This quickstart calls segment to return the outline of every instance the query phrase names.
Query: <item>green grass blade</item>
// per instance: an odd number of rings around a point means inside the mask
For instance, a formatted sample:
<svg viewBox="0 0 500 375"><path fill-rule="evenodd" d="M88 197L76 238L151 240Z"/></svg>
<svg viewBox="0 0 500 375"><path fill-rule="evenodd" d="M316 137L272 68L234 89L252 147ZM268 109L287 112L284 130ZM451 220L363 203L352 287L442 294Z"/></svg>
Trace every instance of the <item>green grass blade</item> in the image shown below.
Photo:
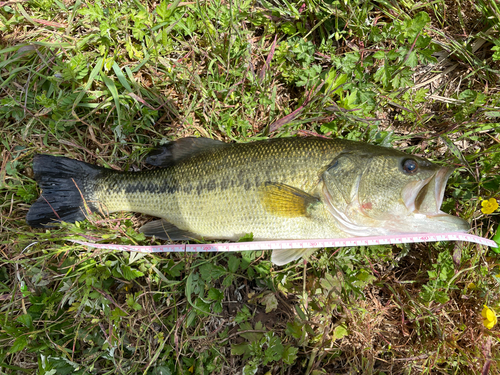
<svg viewBox="0 0 500 375"><path fill-rule="evenodd" d="M128 92L132 92L132 89L129 84L126 78L120 68L116 62L114 62L112 66L113 70L115 73L118 79L123 86L127 91Z"/></svg>

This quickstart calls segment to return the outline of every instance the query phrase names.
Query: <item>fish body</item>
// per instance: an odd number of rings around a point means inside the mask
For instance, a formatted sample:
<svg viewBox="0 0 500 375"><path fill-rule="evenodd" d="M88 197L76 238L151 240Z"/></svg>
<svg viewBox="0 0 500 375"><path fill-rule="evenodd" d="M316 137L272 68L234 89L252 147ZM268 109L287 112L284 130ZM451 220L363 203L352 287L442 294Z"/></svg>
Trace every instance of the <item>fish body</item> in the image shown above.
<svg viewBox="0 0 500 375"><path fill-rule="evenodd" d="M162 219L147 224L141 229L145 234L172 240L186 240L192 238L236 240L251 232L255 240L335 238L419 232L467 231L468 225L463 219L443 213L440 209L446 183L452 169L438 166L424 159L406 154L398 150L345 140L308 137L280 138L249 143L228 144L203 138L185 138L169 144L151 160L162 168L137 172L122 172L106 169L70 159L38 154L34 160L35 177L42 189L42 195L30 209L26 219L31 226L46 226L55 221L73 221L85 219L85 204L90 210L107 213L129 211L152 215Z"/></svg>

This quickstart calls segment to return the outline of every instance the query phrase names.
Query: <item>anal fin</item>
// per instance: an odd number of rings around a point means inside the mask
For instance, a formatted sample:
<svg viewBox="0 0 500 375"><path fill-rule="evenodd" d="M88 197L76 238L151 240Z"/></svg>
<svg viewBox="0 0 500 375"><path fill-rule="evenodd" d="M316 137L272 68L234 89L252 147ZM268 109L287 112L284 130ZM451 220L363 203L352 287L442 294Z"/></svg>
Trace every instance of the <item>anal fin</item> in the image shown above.
<svg viewBox="0 0 500 375"><path fill-rule="evenodd" d="M160 239L175 241L182 241L191 240L199 238L196 234L180 229L174 225L165 220L164 219L152 221L142 226L139 231L143 233L147 236L154 236Z"/></svg>
<svg viewBox="0 0 500 375"><path fill-rule="evenodd" d="M319 199L299 189L285 184L279 183L266 182L260 189L260 194L261 202L267 211L277 216L286 217L294 217L309 216L309 209L314 205L320 202Z"/></svg>

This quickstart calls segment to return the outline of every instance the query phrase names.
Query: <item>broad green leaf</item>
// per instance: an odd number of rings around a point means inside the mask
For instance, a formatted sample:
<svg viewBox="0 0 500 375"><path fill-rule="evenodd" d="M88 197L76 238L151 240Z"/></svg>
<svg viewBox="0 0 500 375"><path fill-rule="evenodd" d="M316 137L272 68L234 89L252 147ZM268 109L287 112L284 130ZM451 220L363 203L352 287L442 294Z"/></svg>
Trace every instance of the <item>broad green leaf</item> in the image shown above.
<svg viewBox="0 0 500 375"><path fill-rule="evenodd" d="M230 255L228 261L228 270L233 273L235 273L237 270L240 264L241 259L233 255Z"/></svg>
<svg viewBox="0 0 500 375"><path fill-rule="evenodd" d="M199 273L191 272L188 277L186 281L185 294L189 304L195 309L192 313L199 314L199 312L210 314L210 306L197 297L194 303L192 299L192 294L195 294L199 288L198 283L200 281L199 277Z"/></svg>
<svg viewBox="0 0 500 375"><path fill-rule="evenodd" d="M230 274L225 277L222 283L223 286L228 287L232 284L235 278L235 275Z"/></svg>
<svg viewBox="0 0 500 375"><path fill-rule="evenodd" d="M30 328L32 327L32 318L30 314L24 314L17 317L16 320L24 325L25 327Z"/></svg>
<svg viewBox="0 0 500 375"><path fill-rule="evenodd" d="M470 89L465 89L467 90L462 91L458 96L459 99L464 100L468 102L473 102L476 98L478 94L478 93Z"/></svg>
<svg viewBox="0 0 500 375"><path fill-rule="evenodd" d="M333 336L334 340L340 339L348 335L348 332L345 326L343 324L336 327L333 332Z"/></svg>
<svg viewBox="0 0 500 375"><path fill-rule="evenodd" d="M242 343L240 344L235 344L231 345L231 355L242 355L248 352L249 351L248 344L249 343Z"/></svg>
<svg viewBox="0 0 500 375"><path fill-rule="evenodd" d="M127 314L119 308L115 308L111 313L111 317L115 322L119 322L121 319L119 318L127 316Z"/></svg>
<svg viewBox="0 0 500 375"><path fill-rule="evenodd" d="M159 16L164 20L167 16L168 12L168 4L170 3L165 0L162 0L160 4L156 7L156 11Z"/></svg>
<svg viewBox="0 0 500 375"><path fill-rule="evenodd" d="M283 362L287 364L291 365L296 361L298 350L298 348L287 345L284 349L282 355Z"/></svg>
<svg viewBox="0 0 500 375"><path fill-rule="evenodd" d="M395 60L401 57L399 51L395 50L391 50L387 52L386 56L388 60ZM403 50L406 51L406 48Z"/></svg>
<svg viewBox="0 0 500 375"><path fill-rule="evenodd" d="M337 94L337 95L341 95L343 90L343 88L338 86L343 85L347 80L348 77L347 74L338 74L336 70L332 69L331 69L328 74L326 78L326 81L325 90L332 95ZM330 91L335 89L335 91L331 92Z"/></svg>
<svg viewBox="0 0 500 375"><path fill-rule="evenodd" d="M130 265L144 257L148 255L147 253L137 252L131 252L130 255L128 264Z"/></svg>
<svg viewBox="0 0 500 375"><path fill-rule="evenodd" d="M333 276L329 273L326 273L324 278L321 278L320 280L320 284L324 290L329 291L334 289L339 286L339 282L335 280Z"/></svg>
<svg viewBox="0 0 500 375"><path fill-rule="evenodd" d="M282 357L282 353L283 355L284 348L279 337L275 336L270 336L272 337L268 337L269 342L268 343L268 347L264 352L264 357L263 364L266 365L271 362L280 360ZM265 335L274 335L271 333L267 334Z"/></svg>
<svg viewBox="0 0 500 375"><path fill-rule="evenodd" d="M220 314L222 311L222 304L219 300L218 302L216 302L212 305L212 309L214 314Z"/></svg>
<svg viewBox="0 0 500 375"><path fill-rule="evenodd" d="M127 294L126 299L127 305L136 311L138 311L142 309L142 306L138 303L137 303L134 295L132 294Z"/></svg>
<svg viewBox="0 0 500 375"><path fill-rule="evenodd" d="M362 281L367 284L368 284L375 280L376 278L371 273L366 271L366 270L361 269L356 275L356 278L361 281Z"/></svg>
<svg viewBox="0 0 500 375"><path fill-rule="evenodd" d="M295 309L299 317L303 320L307 320L305 313L303 312L298 304L296 304L295 307Z"/></svg>
<svg viewBox="0 0 500 375"><path fill-rule="evenodd" d="M93 21L100 21L104 18L103 9L101 5L97 3L93 5L89 3L87 3L87 7L79 9L78 12L80 14L89 16L90 20Z"/></svg>
<svg viewBox="0 0 500 375"><path fill-rule="evenodd" d="M286 331L285 331L287 335L290 335L297 339L299 339L302 335L303 329L303 324L298 322L299 321L296 321L287 323L286 327Z"/></svg>
<svg viewBox="0 0 500 375"><path fill-rule="evenodd" d="M255 360L251 360L246 363L242 371L243 375L252 375L256 374L259 369L259 366L256 360L254 359Z"/></svg>
<svg viewBox="0 0 500 375"><path fill-rule="evenodd" d="M414 68L418 65L419 61L418 62L417 52L415 51L411 51L409 55L406 61L405 60L405 65L410 66L408 67Z"/></svg>
<svg viewBox="0 0 500 375"><path fill-rule="evenodd" d="M221 301L223 299L224 295L221 291L215 288L211 288L208 293L207 296L209 299L217 301Z"/></svg>
<svg viewBox="0 0 500 375"><path fill-rule="evenodd" d="M241 309L242 310L238 311L234 319L234 321L238 324L244 324L252 315L247 306L244 305ZM251 329L251 328L252 327L248 328Z"/></svg>
<svg viewBox="0 0 500 375"><path fill-rule="evenodd" d="M434 301L441 304L444 304L448 302L450 298L446 292L442 291L436 291L434 295Z"/></svg>
<svg viewBox="0 0 500 375"><path fill-rule="evenodd" d="M496 118L500 117L500 112L498 111L487 111L489 112L485 112L485 116L489 118Z"/></svg>
<svg viewBox="0 0 500 375"><path fill-rule="evenodd" d="M237 242L249 242L253 241L253 233L248 233L239 238Z"/></svg>
<svg viewBox="0 0 500 375"><path fill-rule="evenodd" d="M29 343L28 337L27 335L23 335L23 336L18 337L14 342L10 349L9 348L9 353L15 353L20 351L27 347Z"/></svg>
<svg viewBox="0 0 500 375"><path fill-rule="evenodd" d="M198 311L208 314L210 313L210 304L205 302L200 298L196 298L194 304L194 305Z"/></svg>
<svg viewBox="0 0 500 375"><path fill-rule="evenodd" d="M415 38L422 30L426 25L426 24L430 22L430 18L428 14L425 12L420 12L415 16L411 20L407 21L407 27L403 30L406 36L410 39L414 40Z"/></svg>
<svg viewBox="0 0 500 375"><path fill-rule="evenodd" d="M261 299L261 303L266 306L266 313L268 313L278 308L278 302L276 297L274 293L270 292L267 292Z"/></svg>
<svg viewBox="0 0 500 375"><path fill-rule="evenodd" d="M164 268L166 273L171 276L175 278L179 277L180 276L182 271L185 267L185 265L184 261L181 261L177 263L171 266L170 267L170 262L168 268L166 267ZM173 264L173 261L169 261L172 262Z"/></svg>
<svg viewBox="0 0 500 375"><path fill-rule="evenodd" d="M494 252L499 253L500 253L500 226L498 226L495 234L492 239L494 241L495 241L498 246L497 248L491 248Z"/></svg>
<svg viewBox="0 0 500 375"><path fill-rule="evenodd" d="M203 280L209 282L213 279L212 272L213 265L211 264L206 263L199 268L200 275Z"/></svg>
<svg viewBox="0 0 500 375"><path fill-rule="evenodd" d="M180 4L181 0L175 0L171 3L166 1L167 0L163 0L159 7L156 8L158 15L164 20L170 18L173 13L178 6Z"/></svg>
<svg viewBox="0 0 500 375"><path fill-rule="evenodd" d="M134 269L127 265L123 265L125 266L121 266L121 273L126 280L132 280L138 277L144 276L144 273L135 269Z"/></svg>
<svg viewBox="0 0 500 375"><path fill-rule="evenodd" d="M290 35L294 35L297 31L296 27L295 26L292 22L285 22L285 23L281 25L281 29L285 34Z"/></svg>

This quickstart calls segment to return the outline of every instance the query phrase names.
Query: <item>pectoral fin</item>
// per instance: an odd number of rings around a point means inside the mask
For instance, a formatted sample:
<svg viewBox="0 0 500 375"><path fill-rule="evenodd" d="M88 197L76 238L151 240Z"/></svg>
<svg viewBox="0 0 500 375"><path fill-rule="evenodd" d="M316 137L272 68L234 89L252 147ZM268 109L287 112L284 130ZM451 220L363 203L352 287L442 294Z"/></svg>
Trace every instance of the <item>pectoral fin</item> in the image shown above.
<svg viewBox="0 0 500 375"><path fill-rule="evenodd" d="M150 222L141 227L139 231L143 233L147 236L154 236L160 239L175 241L182 241L191 240L199 238L197 235L188 231L182 230L165 220L161 219Z"/></svg>
<svg viewBox="0 0 500 375"><path fill-rule="evenodd" d="M261 187L260 194L261 202L267 211L277 216L288 217L294 217L309 216L309 211L312 206L320 202L319 199L299 189L280 183L275 183L267 182Z"/></svg>
<svg viewBox="0 0 500 375"><path fill-rule="evenodd" d="M315 248L308 248L306 249L277 249L273 250L271 257L271 262L276 265L281 266L301 258L302 257L309 257L314 252L319 249Z"/></svg>

